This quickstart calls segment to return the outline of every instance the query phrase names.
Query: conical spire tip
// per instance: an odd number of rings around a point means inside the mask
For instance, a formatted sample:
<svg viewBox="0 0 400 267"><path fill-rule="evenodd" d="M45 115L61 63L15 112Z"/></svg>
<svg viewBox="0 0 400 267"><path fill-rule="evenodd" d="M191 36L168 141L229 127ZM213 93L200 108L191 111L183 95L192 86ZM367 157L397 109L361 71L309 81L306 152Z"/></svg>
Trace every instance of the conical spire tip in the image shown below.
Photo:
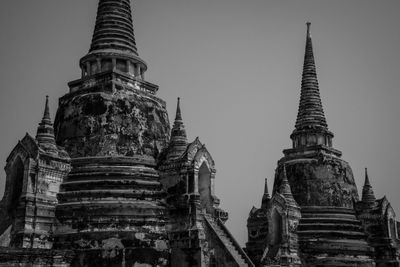
<svg viewBox="0 0 400 267"><path fill-rule="evenodd" d="M268 204L268 203L271 198L269 194L268 187L267 178L265 178L264 193L262 199L262 200L261 208L266 208Z"/></svg>
<svg viewBox="0 0 400 267"><path fill-rule="evenodd" d="M55 145L55 141L53 125L50 117L49 104L49 97L50 96L46 95L46 98L44 110L43 117L37 129L36 140L37 140L39 145L46 144L47 144L45 150L49 149L54 152L56 148Z"/></svg>
<svg viewBox="0 0 400 267"><path fill-rule="evenodd" d="M49 97L47 94L46 97L45 106L44 113L42 121L51 121L50 117L49 104Z"/></svg>
<svg viewBox="0 0 400 267"><path fill-rule="evenodd" d="M369 176L368 175L368 171L366 167L365 169L365 184L363 185L367 186L366 185L370 186Z"/></svg>
<svg viewBox="0 0 400 267"><path fill-rule="evenodd" d="M268 178L265 178L264 194L265 195L269 195L268 188Z"/></svg>
<svg viewBox="0 0 400 267"><path fill-rule="evenodd" d="M374 194L373 189L370 183L368 175L367 168L365 168L365 181L362 192L362 201L366 203L370 203L374 204L376 199Z"/></svg>
<svg viewBox="0 0 400 267"><path fill-rule="evenodd" d="M180 97L178 97L177 100L177 107L175 120L182 120L180 105Z"/></svg>
<svg viewBox="0 0 400 267"><path fill-rule="evenodd" d="M310 30L311 22L307 21L309 22L306 22L307 28L307 36L310 37L311 37Z"/></svg>
<svg viewBox="0 0 400 267"><path fill-rule="evenodd" d="M286 197L291 198L293 198L292 191L291 193L291 188L287 177L286 168L286 164L284 164L283 167L283 176L282 178L280 187L278 192Z"/></svg>
<svg viewBox="0 0 400 267"><path fill-rule="evenodd" d="M287 179L286 166L286 164L284 164L283 167L283 171L284 179Z"/></svg>

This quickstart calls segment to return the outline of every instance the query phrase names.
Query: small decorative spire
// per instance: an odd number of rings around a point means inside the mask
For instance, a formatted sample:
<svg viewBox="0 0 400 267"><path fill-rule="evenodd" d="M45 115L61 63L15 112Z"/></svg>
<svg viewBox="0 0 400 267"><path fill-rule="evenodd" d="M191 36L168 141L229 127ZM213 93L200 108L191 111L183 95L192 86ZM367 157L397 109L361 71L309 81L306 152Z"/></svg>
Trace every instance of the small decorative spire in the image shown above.
<svg viewBox="0 0 400 267"><path fill-rule="evenodd" d="M42 120L42 122L46 122L51 124L51 121L49 107L49 97L50 96L46 95L46 99L44 113Z"/></svg>
<svg viewBox="0 0 400 267"><path fill-rule="evenodd" d="M179 120L182 121L181 111L180 106L180 97L178 97L177 100L177 107L175 121Z"/></svg>
<svg viewBox="0 0 400 267"><path fill-rule="evenodd" d="M322 128L327 129L327 125L321 101L314 57L313 52L313 48L310 30L311 23L307 21L307 31L306 44L302 77L301 90L300 104L299 105L298 114L295 126L297 130L301 130L309 128Z"/></svg>
<svg viewBox="0 0 400 267"><path fill-rule="evenodd" d="M369 179L368 172L367 168L365 168L365 182L364 186L371 186Z"/></svg>
<svg viewBox="0 0 400 267"><path fill-rule="evenodd" d="M268 180L266 177L265 180L264 195L265 197L270 198L268 187Z"/></svg>
<svg viewBox="0 0 400 267"><path fill-rule="evenodd" d="M292 194L290 185L288 181L286 170L286 165L283 165L283 176L281 182L281 184L279 188L279 193L283 195L287 198L290 199L294 199Z"/></svg>
<svg viewBox="0 0 400 267"><path fill-rule="evenodd" d="M307 37L310 38L311 38L310 28L311 24L311 22L306 22L307 28Z"/></svg>
<svg viewBox="0 0 400 267"><path fill-rule="evenodd" d="M365 168L365 180L362 192L362 202L369 204L375 204L376 199L374 194L373 189L370 183L368 173L367 168Z"/></svg>
<svg viewBox="0 0 400 267"><path fill-rule="evenodd" d="M50 117L49 104L49 98L47 95L46 98L43 117L37 129L37 132L36 139L38 142L39 146L49 148L51 147L54 148L56 147L55 143L54 130L52 122Z"/></svg>
<svg viewBox="0 0 400 267"><path fill-rule="evenodd" d="M268 203L271 198L269 194L268 187L267 178L265 178L265 183L264 192L262 200L262 204L261 206L262 208L266 208Z"/></svg>
<svg viewBox="0 0 400 267"><path fill-rule="evenodd" d="M167 159L175 159L182 155L186 149L187 145L187 137L185 128L183 123L180 105L180 99L178 96L177 102L177 106L175 119L174 124L171 131L171 135L169 147L168 149L169 151L167 155Z"/></svg>

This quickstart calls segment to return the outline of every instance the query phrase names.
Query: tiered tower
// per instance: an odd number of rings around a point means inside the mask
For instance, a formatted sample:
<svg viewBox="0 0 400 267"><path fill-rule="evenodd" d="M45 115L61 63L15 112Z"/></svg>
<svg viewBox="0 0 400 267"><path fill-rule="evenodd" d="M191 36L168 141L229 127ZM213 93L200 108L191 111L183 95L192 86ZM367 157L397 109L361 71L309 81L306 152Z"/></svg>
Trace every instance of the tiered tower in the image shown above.
<svg viewBox="0 0 400 267"><path fill-rule="evenodd" d="M372 266L372 250L366 242L366 236L355 214L354 201L358 201L358 194L351 168L348 163L340 158L342 153L333 148L332 141L333 135L328 129L321 102L317 77L310 30L310 23L307 23L307 29L306 44L301 89L301 94L298 114L294 132L290 135L293 142L293 148L284 150L285 155L278 163L278 167L275 178L274 191L281 185L280 166L285 165L294 198L301 208L302 217L298 227L299 245L301 250L303 263L309 266L339 266L343 265L362 266Z"/></svg>
<svg viewBox="0 0 400 267"><path fill-rule="evenodd" d="M251 262L223 224L227 217L226 213L218 208L219 200L214 194L215 164L205 146L197 139L189 145L182 119L179 97L175 119L170 138L170 129L165 102L156 96L158 87L144 80L147 65L138 55L135 43L130 4L130 0L100 0L95 28L89 53L80 60L82 75L80 79L69 83L70 92L60 99L55 125L58 144L65 147L71 158L71 171L60 187L56 216L58 223L55 233L55 249L60 251L58 264L77 266L159 266L208 266L213 262L218 262L220 266L252 266ZM73 250L72 260L64 253Z"/></svg>
<svg viewBox="0 0 400 267"><path fill-rule="evenodd" d="M294 147L283 151L284 157L278 161L273 190L273 197L279 191L286 176L290 185L292 196L301 209L301 218L298 224L294 224L298 238L298 252L303 266L373 266L373 250L367 242L367 238L360 221L357 219L354 204L359 199L351 168L347 162L341 159L341 152L334 148L332 144L333 133L329 131L321 102L310 30L310 23L307 23L306 43L301 88L300 102L294 132L290 135ZM269 262L280 253L272 255L271 250L273 242L270 235L264 239L264 249L268 251L261 260ZM269 229L277 229L273 218L269 216ZM270 213L275 208L272 203L265 212ZM255 220L251 212L249 222ZM295 265L285 264L281 262L285 266L297 266ZM252 254L251 247L249 253ZM285 170L286 174L282 174Z"/></svg>
<svg viewBox="0 0 400 267"><path fill-rule="evenodd" d="M3 218L0 222L0 266L46 266L50 267L133 266L177 266L181 267L226 266L253 266L251 261L225 226L228 214L219 208L219 199L215 196L214 183L216 170L214 161L205 146L196 138L192 143L188 143L178 98L175 120L171 131L165 102L156 96L158 86L145 81L144 75L148 65L138 56L133 28L130 0L99 0L96 24L89 52L80 60L81 78L69 83L70 92L59 99L59 105L53 129L47 99L43 118L38 128L36 139L27 135L14 149L7 161L7 176L6 191L0 206L0 214Z"/></svg>
<svg viewBox="0 0 400 267"><path fill-rule="evenodd" d="M64 147L72 158L72 170L61 186L58 196L59 203L56 213L59 225L55 234L56 242L55 249L75 249L80 251L75 260L85 267L88 263L100 266L105 262L118 266L125 262L139 262L162 266L168 263L168 246L166 230L167 214L164 192L159 181L159 175L155 168L157 153L165 147L169 139L170 128L165 102L156 96L158 86L144 80L144 74L148 66L138 55L135 42L130 4L130 0L99 0L97 18L89 53L80 60L82 75L80 79L69 83L70 92L60 99L55 125L58 144Z"/></svg>

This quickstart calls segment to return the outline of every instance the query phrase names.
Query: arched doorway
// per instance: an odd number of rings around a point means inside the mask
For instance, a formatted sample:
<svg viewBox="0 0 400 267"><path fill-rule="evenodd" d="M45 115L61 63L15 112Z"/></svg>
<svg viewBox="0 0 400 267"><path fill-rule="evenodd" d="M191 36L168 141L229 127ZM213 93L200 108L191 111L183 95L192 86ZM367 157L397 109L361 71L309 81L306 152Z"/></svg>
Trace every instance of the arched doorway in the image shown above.
<svg viewBox="0 0 400 267"><path fill-rule="evenodd" d="M198 190L199 190L201 206L207 210L207 212L212 212L212 208L211 187L211 172L205 162L203 162L203 163L199 169L198 176Z"/></svg>
<svg viewBox="0 0 400 267"><path fill-rule="evenodd" d="M279 245L282 241L282 217L276 209L275 208L272 212L272 223L271 240L271 244L274 245Z"/></svg>

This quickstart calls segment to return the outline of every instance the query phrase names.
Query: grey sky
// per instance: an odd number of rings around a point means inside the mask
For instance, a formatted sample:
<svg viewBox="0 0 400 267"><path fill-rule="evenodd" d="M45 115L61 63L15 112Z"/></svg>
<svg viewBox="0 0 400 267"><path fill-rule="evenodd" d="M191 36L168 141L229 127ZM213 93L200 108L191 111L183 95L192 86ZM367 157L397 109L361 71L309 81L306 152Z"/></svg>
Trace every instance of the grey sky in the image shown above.
<svg viewBox="0 0 400 267"><path fill-rule="evenodd" d="M199 136L215 159L217 168L216 192L221 201L221 207L230 212L229 228L242 245L247 239L246 220L251 207L260 205L265 177L269 178L269 185L271 190L277 160L282 157L282 150L291 146L289 135L294 128L300 92L300 84L307 20L312 22L311 30L322 99L329 128L335 134L334 147L341 150L344 158L352 166L360 192L364 177L364 167L368 167L371 181L377 197L387 196L400 217L400 202L398 168L400 161L400 104L400 32L399 1L370 1L362 0L344 1L188 0L136 0L134 18L136 40L140 56L149 64L146 79L160 86L159 96L167 101L170 118L174 118L176 97L182 97L182 114L190 141ZM45 95L50 94L52 116L54 119L58 98L67 93L67 82L80 78L78 60L88 51L94 24L97 0L3 0L0 10L0 123L1 127L0 160L4 166L8 155L26 131L35 136L37 123L41 120ZM5 172L0 172L0 190L4 188Z"/></svg>

